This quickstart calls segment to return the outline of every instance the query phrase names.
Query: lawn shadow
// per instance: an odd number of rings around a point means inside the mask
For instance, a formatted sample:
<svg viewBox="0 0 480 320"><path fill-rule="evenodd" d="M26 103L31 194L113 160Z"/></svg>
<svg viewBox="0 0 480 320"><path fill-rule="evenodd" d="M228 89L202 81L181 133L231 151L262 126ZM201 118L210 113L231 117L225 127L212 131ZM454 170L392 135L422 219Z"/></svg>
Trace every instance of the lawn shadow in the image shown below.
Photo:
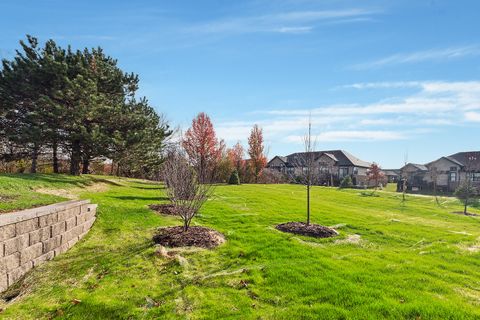
<svg viewBox="0 0 480 320"><path fill-rule="evenodd" d="M137 196L110 196L108 197L122 200L149 200L162 201L166 201L170 199L168 197L158 196L151 197Z"/></svg>
<svg viewBox="0 0 480 320"><path fill-rule="evenodd" d="M79 187L83 187L91 185L94 181L93 177L87 180L77 180L71 179L71 176L67 176L62 174L33 174L27 173L29 174L5 174L4 176L26 181L37 181L55 185L59 183L66 184Z"/></svg>

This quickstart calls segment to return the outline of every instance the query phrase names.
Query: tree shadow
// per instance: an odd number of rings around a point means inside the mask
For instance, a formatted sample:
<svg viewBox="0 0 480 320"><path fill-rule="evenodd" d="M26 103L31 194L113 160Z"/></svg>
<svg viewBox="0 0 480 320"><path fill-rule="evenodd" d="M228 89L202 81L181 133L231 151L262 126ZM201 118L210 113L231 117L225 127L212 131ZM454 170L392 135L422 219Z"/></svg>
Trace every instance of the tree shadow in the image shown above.
<svg viewBox="0 0 480 320"><path fill-rule="evenodd" d="M122 200L149 200L162 201L166 201L170 199L168 197L158 196L149 197L139 196L110 196L108 197Z"/></svg>
<svg viewBox="0 0 480 320"><path fill-rule="evenodd" d="M94 181L94 177L89 177L89 179L75 180L70 178L74 176L69 176L62 174L33 174L27 173L29 174L4 174L3 176L14 178L19 180L30 181L35 181L42 182L50 184L66 184L74 186L82 187L91 185Z"/></svg>

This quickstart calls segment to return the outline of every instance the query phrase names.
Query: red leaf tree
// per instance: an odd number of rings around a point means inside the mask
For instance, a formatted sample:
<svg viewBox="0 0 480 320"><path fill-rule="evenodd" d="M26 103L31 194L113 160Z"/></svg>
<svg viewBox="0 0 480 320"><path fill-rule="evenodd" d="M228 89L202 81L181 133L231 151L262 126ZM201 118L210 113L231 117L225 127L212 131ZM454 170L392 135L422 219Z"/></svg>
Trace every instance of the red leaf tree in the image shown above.
<svg viewBox="0 0 480 320"><path fill-rule="evenodd" d="M182 144L193 166L197 172L200 183L205 183L212 180L217 165L221 158L223 150L225 146L223 140L219 142L209 116L202 112L197 115L192 121L192 125L186 132L183 139Z"/></svg>
<svg viewBox="0 0 480 320"><path fill-rule="evenodd" d="M227 154L233 168L237 170L240 173L242 169L244 160L243 161L244 153L244 149L240 142L238 142L230 149L228 149L228 153Z"/></svg>
<svg viewBox="0 0 480 320"><path fill-rule="evenodd" d="M259 126L255 124L251 131L250 137L248 138L248 142L249 146L248 153L250 157L250 167L254 176L255 182L256 183L258 182L258 178L265 167L267 163L266 155L265 157L264 153L263 136L263 131Z"/></svg>
<svg viewBox="0 0 480 320"><path fill-rule="evenodd" d="M383 172L382 171L380 166L374 162L374 164L373 162L368 170L367 175L369 181L374 181L375 185L375 190L378 188L380 180L383 180L385 176Z"/></svg>

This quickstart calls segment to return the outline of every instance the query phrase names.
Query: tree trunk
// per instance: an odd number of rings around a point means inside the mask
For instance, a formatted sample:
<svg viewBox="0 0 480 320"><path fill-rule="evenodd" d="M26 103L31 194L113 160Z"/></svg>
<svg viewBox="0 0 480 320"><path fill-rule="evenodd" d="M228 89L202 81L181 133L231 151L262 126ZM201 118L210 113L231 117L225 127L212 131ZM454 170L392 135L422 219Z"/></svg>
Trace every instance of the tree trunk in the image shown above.
<svg viewBox="0 0 480 320"><path fill-rule="evenodd" d="M82 174L88 174L89 172L89 168L90 160L88 156L85 156L82 161Z"/></svg>
<svg viewBox="0 0 480 320"><path fill-rule="evenodd" d="M464 213L466 216L467 212L467 201L465 201L464 206Z"/></svg>
<svg viewBox="0 0 480 320"><path fill-rule="evenodd" d="M37 168L38 150L38 146L35 142L33 149L32 156L31 171L29 172L33 173L35 173L37 172Z"/></svg>
<svg viewBox="0 0 480 320"><path fill-rule="evenodd" d="M113 175L114 169L114 162L112 159L110 171L110 175Z"/></svg>
<svg viewBox="0 0 480 320"><path fill-rule="evenodd" d="M78 140L74 140L72 146L72 152L70 162L70 174L73 175L79 175L80 173L81 152L81 148L80 141Z"/></svg>
<svg viewBox="0 0 480 320"><path fill-rule="evenodd" d="M58 155L58 147L57 142L55 139L52 144L52 150L53 172L57 174L59 173Z"/></svg>
<svg viewBox="0 0 480 320"><path fill-rule="evenodd" d="M307 225L311 224L310 223L310 186L311 185L307 186Z"/></svg>

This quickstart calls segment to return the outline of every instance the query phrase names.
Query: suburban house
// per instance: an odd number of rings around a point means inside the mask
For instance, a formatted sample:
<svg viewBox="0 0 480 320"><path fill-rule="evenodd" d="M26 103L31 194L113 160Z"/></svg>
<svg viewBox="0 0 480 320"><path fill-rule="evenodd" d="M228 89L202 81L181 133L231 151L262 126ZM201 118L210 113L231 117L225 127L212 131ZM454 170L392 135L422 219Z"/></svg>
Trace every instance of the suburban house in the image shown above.
<svg viewBox="0 0 480 320"><path fill-rule="evenodd" d="M412 191L432 190L436 180L437 190L443 192L453 192L464 180L469 179L476 186L480 189L480 151L474 151L472 152L460 152L452 155L440 157L440 158L424 165L409 163L401 168L401 178L407 178L407 188ZM401 188L401 183L399 183L399 191Z"/></svg>
<svg viewBox="0 0 480 320"><path fill-rule="evenodd" d="M387 179L387 182L390 183L396 183L399 181L400 177L400 170L398 169L382 169L382 171Z"/></svg>
<svg viewBox="0 0 480 320"><path fill-rule="evenodd" d="M314 165L316 183L322 185L338 185L340 180L347 176L351 176L352 180L355 185L367 185L367 171L371 164L365 161L359 159L347 152L342 150L331 150L329 151L318 151L312 153ZM268 162L267 167L285 174L292 177L300 176L306 169L306 160L309 153L294 153L287 156L276 156Z"/></svg>

